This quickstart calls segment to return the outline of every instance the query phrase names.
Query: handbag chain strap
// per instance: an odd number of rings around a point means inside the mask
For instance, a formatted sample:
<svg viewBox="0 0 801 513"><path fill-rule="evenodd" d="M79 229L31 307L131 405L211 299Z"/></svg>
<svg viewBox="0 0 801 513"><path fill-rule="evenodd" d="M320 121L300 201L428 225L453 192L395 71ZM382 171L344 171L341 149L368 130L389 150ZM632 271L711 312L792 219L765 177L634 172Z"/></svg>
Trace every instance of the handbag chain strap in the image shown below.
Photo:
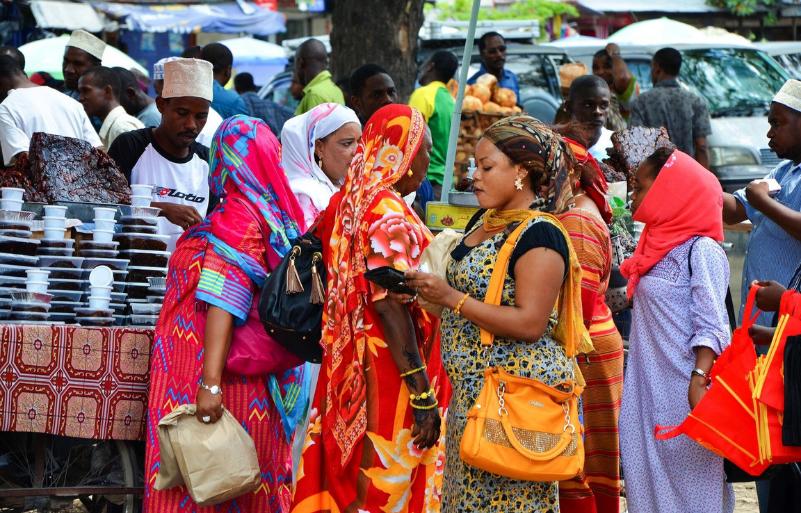
<svg viewBox="0 0 801 513"><path fill-rule="evenodd" d="M498 416L508 416L509 414L505 404L506 383L502 380L500 380L496 391L498 398L498 402L499 406L498 411ZM561 403L564 414L565 423L563 428L563 432L571 430L571 434L575 434L576 429L572 422L572 420L570 416L569 401L565 401Z"/></svg>

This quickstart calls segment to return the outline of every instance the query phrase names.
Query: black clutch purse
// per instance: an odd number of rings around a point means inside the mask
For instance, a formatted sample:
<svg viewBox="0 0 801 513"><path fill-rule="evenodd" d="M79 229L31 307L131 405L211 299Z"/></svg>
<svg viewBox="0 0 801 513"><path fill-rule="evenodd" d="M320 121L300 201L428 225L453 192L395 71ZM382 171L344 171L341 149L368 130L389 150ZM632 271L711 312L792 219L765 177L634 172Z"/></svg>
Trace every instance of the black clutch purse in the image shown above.
<svg viewBox="0 0 801 513"><path fill-rule="evenodd" d="M324 285L326 277L326 271L322 256L322 242L314 233L314 228L293 242L292 249L267 279L262 289L258 307L259 316L268 334L277 342L294 355L308 362L317 363L322 362L322 348L320 344L322 328L322 316L325 299Z"/></svg>

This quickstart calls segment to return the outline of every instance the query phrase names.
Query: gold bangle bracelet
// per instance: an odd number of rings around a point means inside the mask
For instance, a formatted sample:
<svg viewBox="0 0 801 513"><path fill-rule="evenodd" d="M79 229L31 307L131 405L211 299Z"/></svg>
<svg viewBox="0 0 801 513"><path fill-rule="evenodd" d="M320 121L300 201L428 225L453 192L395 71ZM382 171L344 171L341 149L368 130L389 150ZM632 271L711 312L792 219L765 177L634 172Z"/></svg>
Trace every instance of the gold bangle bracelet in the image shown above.
<svg viewBox="0 0 801 513"><path fill-rule="evenodd" d="M425 364L420 367L404 372L400 374L400 377L406 377L419 372L426 370L427 366Z"/></svg>
<svg viewBox="0 0 801 513"><path fill-rule="evenodd" d="M464 295L457 304L454 308L453 310L456 315L461 315L461 310L463 306L467 300L470 296L469 293L465 293Z"/></svg>

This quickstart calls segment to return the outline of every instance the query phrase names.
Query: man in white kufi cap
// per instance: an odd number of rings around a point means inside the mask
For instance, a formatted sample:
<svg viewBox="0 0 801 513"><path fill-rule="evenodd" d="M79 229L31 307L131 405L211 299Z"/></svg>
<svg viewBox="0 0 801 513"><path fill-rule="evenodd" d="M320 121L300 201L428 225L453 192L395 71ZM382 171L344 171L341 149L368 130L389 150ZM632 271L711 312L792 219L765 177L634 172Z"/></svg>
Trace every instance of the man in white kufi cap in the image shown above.
<svg viewBox="0 0 801 513"><path fill-rule="evenodd" d="M783 286L788 286L801 261L801 81L789 79L773 98L768 115L769 129L767 133L770 148L781 159L786 159L769 172L764 179L757 180L733 194L724 194L724 221L729 224L736 224L749 219L753 226L749 239L743 273L742 292L743 303L752 282L772 280ZM762 326L772 326L773 314L761 314L757 322Z"/></svg>
<svg viewBox="0 0 801 513"><path fill-rule="evenodd" d="M109 153L132 184L146 184L154 186L152 206L161 208L159 227L160 234L171 236L170 249L174 248L175 243L184 230L200 222L206 214L209 205L208 166L209 148L200 144L196 140L206 124L212 97L212 67L210 63L195 59L176 58L164 64L163 85L155 103L163 116L159 127L137 130L120 135L111 146Z"/></svg>
<svg viewBox="0 0 801 513"><path fill-rule="evenodd" d="M76 99L78 98L77 88L80 77L92 67L100 66L106 46L106 42L83 30L74 30L65 48L62 66L65 85L65 93Z"/></svg>

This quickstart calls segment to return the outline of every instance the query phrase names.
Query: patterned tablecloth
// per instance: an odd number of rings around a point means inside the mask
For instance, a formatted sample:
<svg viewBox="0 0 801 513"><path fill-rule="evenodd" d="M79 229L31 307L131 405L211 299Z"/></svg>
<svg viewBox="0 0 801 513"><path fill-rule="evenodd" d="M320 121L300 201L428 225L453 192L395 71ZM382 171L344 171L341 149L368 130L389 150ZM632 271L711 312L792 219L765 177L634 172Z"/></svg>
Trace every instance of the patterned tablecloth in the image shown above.
<svg viewBox="0 0 801 513"><path fill-rule="evenodd" d="M145 416L147 399L150 349L153 339L153 330L121 327L109 328L85 328L74 326L36 325L0 325L0 431L35 432L82 438L132 440L143 439L145 431Z"/></svg>

